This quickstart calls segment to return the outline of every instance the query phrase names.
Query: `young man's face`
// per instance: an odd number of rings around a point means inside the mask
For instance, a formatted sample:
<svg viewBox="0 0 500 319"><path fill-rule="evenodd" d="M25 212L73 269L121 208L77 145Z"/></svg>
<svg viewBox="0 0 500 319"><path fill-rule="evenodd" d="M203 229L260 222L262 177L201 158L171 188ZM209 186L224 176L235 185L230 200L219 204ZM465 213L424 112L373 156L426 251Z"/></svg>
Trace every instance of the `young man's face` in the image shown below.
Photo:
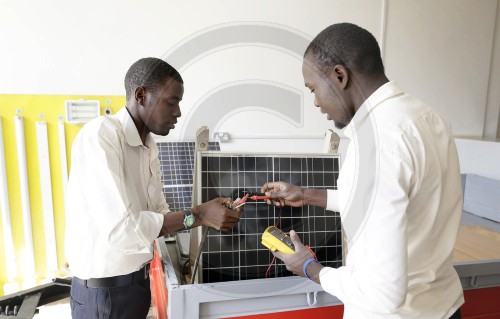
<svg viewBox="0 0 500 319"><path fill-rule="evenodd" d="M163 85L152 91L147 92L147 115L144 123L149 132L163 136L167 135L171 129L174 129L177 122L177 118L181 117L181 113L179 104L182 99L184 91L184 87L183 84L171 78L168 78Z"/></svg>
<svg viewBox="0 0 500 319"><path fill-rule="evenodd" d="M341 92L341 86L333 79L323 74L312 61L311 55L306 55L303 62L302 70L305 86L309 88L314 95L314 103L320 110L323 114L327 113L327 119L334 121L336 127L340 129L344 128L351 120L355 113L350 112L346 102Z"/></svg>

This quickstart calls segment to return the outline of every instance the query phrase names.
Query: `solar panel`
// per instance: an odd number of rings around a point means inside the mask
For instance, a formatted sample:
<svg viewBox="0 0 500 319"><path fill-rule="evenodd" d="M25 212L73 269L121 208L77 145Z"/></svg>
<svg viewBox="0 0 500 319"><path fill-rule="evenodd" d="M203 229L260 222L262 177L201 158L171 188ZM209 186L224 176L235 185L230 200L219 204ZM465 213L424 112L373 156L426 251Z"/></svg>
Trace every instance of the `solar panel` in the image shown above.
<svg viewBox="0 0 500 319"><path fill-rule="evenodd" d="M201 253L200 278L199 282L205 283L289 276L293 275L280 260L270 267L273 256L266 247L261 244L261 235L268 226L275 225L287 233L292 229L296 231L303 242L314 250L318 258L324 266L339 267L342 263L342 239L340 217L337 213L329 212L322 208L311 206L296 208L287 207L279 208L268 205L263 201L247 201L239 223L231 232L223 233L210 229L207 239ZM339 168L339 157L332 155L277 155L267 154L263 155L233 154L202 152L200 156L200 186L201 201L204 202L219 196L235 198L241 197L244 192L252 192L259 193L262 185L269 181L283 181L309 188L324 189L335 189Z"/></svg>
<svg viewBox="0 0 500 319"><path fill-rule="evenodd" d="M158 142L159 153L159 157L162 173L161 179L164 185L163 190L164 195L171 211L178 211L187 209L192 207L193 173L194 164L195 142ZM208 149L212 151L220 151L219 142L209 142Z"/></svg>

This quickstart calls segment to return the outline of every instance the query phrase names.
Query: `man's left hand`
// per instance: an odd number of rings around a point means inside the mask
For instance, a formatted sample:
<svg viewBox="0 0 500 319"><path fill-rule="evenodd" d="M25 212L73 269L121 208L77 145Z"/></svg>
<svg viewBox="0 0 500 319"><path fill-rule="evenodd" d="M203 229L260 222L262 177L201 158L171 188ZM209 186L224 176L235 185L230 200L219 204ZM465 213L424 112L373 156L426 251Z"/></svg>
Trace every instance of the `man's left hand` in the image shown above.
<svg viewBox="0 0 500 319"><path fill-rule="evenodd" d="M305 277L303 270L303 266L306 260L312 257L314 257L311 251L303 245L299 237L295 231L291 229L290 233L290 237L294 245L295 251L293 254L287 254L277 251L273 252L274 255L285 263L287 269L295 274L300 276ZM319 270L317 275L314 270L314 277L309 273L308 273L311 278L315 279L316 276L318 278ZM314 267L315 269L318 267Z"/></svg>

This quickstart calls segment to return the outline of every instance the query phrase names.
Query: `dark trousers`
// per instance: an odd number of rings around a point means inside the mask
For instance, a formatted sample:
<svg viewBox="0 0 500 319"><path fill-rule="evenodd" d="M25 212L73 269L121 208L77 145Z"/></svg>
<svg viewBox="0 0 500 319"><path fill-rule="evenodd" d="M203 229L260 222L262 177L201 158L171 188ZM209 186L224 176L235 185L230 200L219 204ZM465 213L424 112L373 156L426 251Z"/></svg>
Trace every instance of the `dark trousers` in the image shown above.
<svg viewBox="0 0 500 319"><path fill-rule="evenodd" d="M151 304L151 297L149 279L148 277L142 282L135 282L129 286L114 288L93 288L87 287L73 278L70 294L70 302L72 319L135 319L146 318Z"/></svg>
<svg viewBox="0 0 500 319"><path fill-rule="evenodd" d="M460 319L462 318L460 308L448 319Z"/></svg>

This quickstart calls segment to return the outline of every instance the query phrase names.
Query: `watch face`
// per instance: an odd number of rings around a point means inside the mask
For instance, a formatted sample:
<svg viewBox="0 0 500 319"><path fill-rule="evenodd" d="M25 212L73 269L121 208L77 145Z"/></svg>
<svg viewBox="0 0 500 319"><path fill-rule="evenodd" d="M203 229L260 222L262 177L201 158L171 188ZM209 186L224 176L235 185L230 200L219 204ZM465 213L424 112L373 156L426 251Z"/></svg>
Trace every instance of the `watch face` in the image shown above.
<svg viewBox="0 0 500 319"><path fill-rule="evenodd" d="M195 219L194 215L190 214L191 215L186 215L184 219L184 224L186 228L191 228L195 221Z"/></svg>

